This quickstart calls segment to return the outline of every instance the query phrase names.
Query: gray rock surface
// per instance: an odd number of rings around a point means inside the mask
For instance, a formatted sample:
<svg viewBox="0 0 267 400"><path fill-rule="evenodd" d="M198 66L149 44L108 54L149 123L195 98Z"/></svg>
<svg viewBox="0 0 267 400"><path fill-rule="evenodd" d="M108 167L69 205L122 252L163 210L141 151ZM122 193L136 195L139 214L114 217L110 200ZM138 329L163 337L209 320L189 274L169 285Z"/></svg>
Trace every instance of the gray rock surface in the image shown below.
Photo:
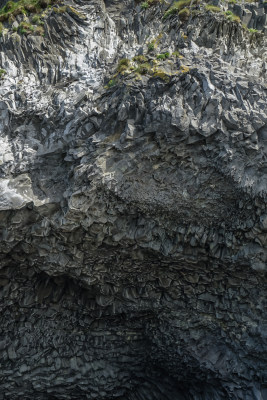
<svg viewBox="0 0 267 400"><path fill-rule="evenodd" d="M253 34L221 15L201 11L185 24L176 16L162 18L169 5L159 4L145 10L131 1L90 1L76 0L62 13L49 9L45 18L45 37L23 36L6 30L0 39L0 67L7 71L0 84L0 295L1 317L0 340L0 399L49 399L146 400L167 399L219 400L226 399L263 400L267 399L266 342L266 244L267 216L266 207L267 71L266 38L263 33ZM150 60L167 51L171 54L177 50L183 58L172 56L156 64L161 77L131 73L114 77L119 59L145 54ZM156 49L148 52L148 44L154 41ZM117 83L109 89L106 85L111 78Z"/></svg>

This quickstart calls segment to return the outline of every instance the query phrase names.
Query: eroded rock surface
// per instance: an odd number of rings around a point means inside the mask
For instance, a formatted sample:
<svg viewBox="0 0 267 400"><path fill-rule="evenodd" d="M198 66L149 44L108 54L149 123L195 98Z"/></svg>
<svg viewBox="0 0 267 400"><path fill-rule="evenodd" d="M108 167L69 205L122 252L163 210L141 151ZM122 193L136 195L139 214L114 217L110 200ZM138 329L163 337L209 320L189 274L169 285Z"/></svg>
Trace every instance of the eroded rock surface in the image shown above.
<svg viewBox="0 0 267 400"><path fill-rule="evenodd" d="M4 32L0 40L0 64L7 72L0 85L0 174L0 244L1 332L0 399L123 399L127 400L182 399L230 399L263 400L267 398L266 373L266 232L267 228L266 197L266 140L267 136L266 39L263 33L251 34L239 24L201 9L187 22L181 22L177 16L162 18L169 5L160 3L146 10L132 2L79 1L68 3L65 12L48 11L45 20L45 37ZM137 55L146 55L150 62L158 60L156 73L140 75L134 72L116 75L117 62L122 58L132 59ZM159 60L155 55L169 53L167 60ZM111 78L115 81L114 87L106 87ZM151 53L148 46L152 41L156 47ZM177 50L182 57L171 56Z"/></svg>

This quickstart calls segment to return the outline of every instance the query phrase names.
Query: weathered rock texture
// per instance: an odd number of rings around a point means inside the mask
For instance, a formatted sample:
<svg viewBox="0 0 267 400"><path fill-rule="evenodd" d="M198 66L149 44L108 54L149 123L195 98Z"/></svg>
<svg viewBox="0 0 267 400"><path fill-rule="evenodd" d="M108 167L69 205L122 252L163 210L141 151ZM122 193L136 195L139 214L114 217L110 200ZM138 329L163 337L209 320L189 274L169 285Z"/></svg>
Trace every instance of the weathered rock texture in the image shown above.
<svg viewBox="0 0 267 400"><path fill-rule="evenodd" d="M161 19L168 5L157 5L145 11L131 1L86 1L78 0L64 12L49 11L45 20L45 37L5 32L0 40L0 66L7 71L0 88L1 98L0 261L1 309L0 364L0 399L119 399L136 400L173 399L216 400L223 399L262 400L267 398L266 373L266 291L264 243L266 239L267 217L265 206L266 184L267 93L266 86L266 40L263 34L250 34L240 25L226 20L223 16L201 11L186 23L180 22L177 16ZM115 72L118 59L148 53L147 43L156 38L156 53L178 50L184 57L160 61L164 79L149 76L123 75L110 90L104 87Z"/></svg>

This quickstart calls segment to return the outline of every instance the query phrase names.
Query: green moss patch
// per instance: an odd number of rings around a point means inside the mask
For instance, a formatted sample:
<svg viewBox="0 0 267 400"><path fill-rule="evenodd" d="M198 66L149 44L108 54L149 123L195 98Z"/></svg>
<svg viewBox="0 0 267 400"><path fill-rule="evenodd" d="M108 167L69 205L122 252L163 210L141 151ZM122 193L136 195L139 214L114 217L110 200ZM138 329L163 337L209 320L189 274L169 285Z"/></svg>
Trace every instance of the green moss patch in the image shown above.
<svg viewBox="0 0 267 400"><path fill-rule="evenodd" d="M239 17L234 14L229 10L225 12L224 13L224 14L228 20L231 20L229 21L240 23L241 21Z"/></svg>
<svg viewBox="0 0 267 400"><path fill-rule="evenodd" d="M184 58L177 50L171 54L167 52L152 56L146 55L137 55L130 59L124 58L119 61L116 72L109 81L105 88L107 89L111 88L119 83L123 78L128 76L133 79L137 80L142 79L142 76L146 76L152 78L159 78L165 82L169 82L172 76L181 74L188 73L189 69L187 66L182 66L176 70L176 65L174 61L177 58ZM170 64L172 64L172 72L169 71ZM168 66L165 71L164 65L166 62ZM159 36L155 40L159 40Z"/></svg>
<svg viewBox="0 0 267 400"><path fill-rule="evenodd" d="M166 13L165 13L163 18L165 19L170 16L173 15L177 14L182 10L190 6L191 2L191 0L181 0L174 2L174 3ZM199 2L199 0L193 0L192 3L192 5L198 4Z"/></svg>
<svg viewBox="0 0 267 400"><path fill-rule="evenodd" d="M0 9L0 20L1 22L10 20L18 15L22 14L23 15L28 15L29 13L33 13L37 14L41 12L44 9L51 5L52 5L58 2L58 0L19 0L18 2L8 1L8 2L5 6Z"/></svg>
<svg viewBox="0 0 267 400"><path fill-rule="evenodd" d="M157 55L157 59L162 60L164 60L170 57L170 53L168 52L164 52L166 53L159 54Z"/></svg>
<svg viewBox="0 0 267 400"><path fill-rule="evenodd" d="M144 10L149 8L154 5L162 3L162 0L146 0L141 3L141 8L144 9Z"/></svg>
<svg viewBox="0 0 267 400"><path fill-rule="evenodd" d="M210 11L214 13L218 13L222 11L221 8L213 5L206 5L205 8L207 11Z"/></svg>
<svg viewBox="0 0 267 400"><path fill-rule="evenodd" d="M189 18L190 14L190 10L188 8L184 8L178 12L178 14L179 18L183 21L187 21Z"/></svg>
<svg viewBox="0 0 267 400"><path fill-rule="evenodd" d="M7 71L1 68L0 69L0 78L1 80L4 76L4 74L5 76L7 72L5 72Z"/></svg>

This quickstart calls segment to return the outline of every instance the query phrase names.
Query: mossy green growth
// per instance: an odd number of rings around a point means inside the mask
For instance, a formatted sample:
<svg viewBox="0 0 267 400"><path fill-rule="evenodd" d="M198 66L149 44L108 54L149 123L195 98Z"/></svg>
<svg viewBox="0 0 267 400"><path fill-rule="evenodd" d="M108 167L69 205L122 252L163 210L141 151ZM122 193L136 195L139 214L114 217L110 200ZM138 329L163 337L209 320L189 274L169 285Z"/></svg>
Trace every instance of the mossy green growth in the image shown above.
<svg viewBox="0 0 267 400"><path fill-rule="evenodd" d="M146 0L145 2L141 3L141 8L144 9L148 9L149 8L149 4Z"/></svg>
<svg viewBox="0 0 267 400"><path fill-rule="evenodd" d="M127 76L127 80L130 79L141 80L143 75L145 75L149 78L159 78L165 81L165 82L169 82L172 76L173 76L189 72L189 66L182 65L178 70L174 71L173 72L173 68L175 68L175 64L173 58L165 62L170 65L172 72L169 72L169 65L168 65L168 71L162 66L166 63L161 62L169 58L175 57L184 58L179 52L178 49L171 54L167 52L152 56L144 55L137 55L130 59L124 58L119 61L116 73L112 77L108 84L104 88L108 88L113 86L121 80L125 76ZM153 41L156 45L163 38L163 34L161 32Z"/></svg>
<svg viewBox="0 0 267 400"><path fill-rule="evenodd" d="M224 14L230 21L240 23L241 21L239 17L234 14L229 10L228 9L225 13L224 11Z"/></svg>
<svg viewBox="0 0 267 400"><path fill-rule="evenodd" d="M235 15L229 19L233 22L240 23L241 22L240 17L239 17Z"/></svg>
<svg viewBox="0 0 267 400"><path fill-rule="evenodd" d="M139 64L137 68L134 69L134 73L135 72L138 74L143 75L147 74L151 72L151 65L148 63L141 63L143 64Z"/></svg>
<svg viewBox="0 0 267 400"><path fill-rule="evenodd" d="M210 11L214 13L218 13L222 11L221 8L213 5L206 5L205 8L207 11Z"/></svg>
<svg viewBox="0 0 267 400"><path fill-rule="evenodd" d="M19 32L17 33L24 34L29 34L34 32L34 26L29 23L23 21L23 22L20 23L17 30Z"/></svg>
<svg viewBox="0 0 267 400"><path fill-rule="evenodd" d="M45 34L44 28L42 26L38 26L34 28L34 31L35 35L44 36Z"/></svg>
<svg viewBox="0 0 267 400"><path fill-rule="evenodd" d="M153 42L149 42L147 46L148 46L148 51L150 52L154 50L155 48L155 43Z"/></svg>
<svg viewBox="0 0 267 400"><path fill-rule="evenodd" d="M154 70L153 77L162 79L163 80L167 83L170 81L170 76L164 71L158 68L154 68Z"/></svg>
<svg viewBox="0 0 267 400"><path fill-rule="evenodd" d="M180 58L180 59L184 57L178 52L180 51L174 51L172 54L173 57Z"/></svg>
<svg viewBox="0 0 267 400"><path fill-rule="evenodd" d="M117 81L115 79L111 79L105 87L106 88L108 89L111 88L117 84Z"/></svg>
<svg viewBox="0 0 267 400"><path fill-rule="evenodd" d="M67 6L63 6L59 7L53 7L53 11L58 14L61 14L66 12L67 10Z"/></svg>
<svg viewBox="0 0 267 400"><path fill-rule="evenodd" d="M0 79L2 79L7 72L6 71L6 70L1 68L0 71Z"/></svg>
<svg viewBox="0 0 267 400"><path fill-rule="evenodd" d="M16 16L21 14L26 15L29 13L39 13L43 10L42 9L46 8L50 5L54 4L59 0L19 0L18 2L8 1L6 5L0 9L0 21L12 21Z"/></svg>
<svg viewBox="0 0 267 400"><path fill-rule="evenodd" d="M23 34L27 35L28 34L33 34L41 36L44 36L44 29L42 25L45 24L41 20L39 15L35 15L32 19L31 22L35 24L33 26L30 22L22 21L17 28L15 25L12 29L13 32L16 32L23 35Z"/></svg>
<svg viewBox="0 0 267 400"><path fill-rule="evenodd" d="M164 60L168 58L169 58L170 54L169 52L164 52L166 53L159 54L157 55L157 59Z"/></svg>
<svg viewBox="0 0 267 400"><path fill-rule="evenodd" d="M87 18L86 14L80 12L76 9L73 7L69 5L67 6L63 6L58 8L65 8L65 10L61 12L65 12L67 11L71 14L72 14L76 17L77 17L82 20L88 19Z"/></svg>
<svg viewBox="0 0 267 400"><path fill-rule="evenodd" d="M119 61L117 69L117 72L109 82L106 88L112 87L113 85L117 83L117 79L119 79L127 73L128 75L135 74L135 79L141 79L141 76L146 75L152 77L158 77L166 81L170 79L170 75L162 70L158 69L158 61L155 59L148 61L147 57L143 55L137 55L130 60L125 58ZM161 55L160 59L164 59L170 57L170 54L167 52Z"/></svg>
<svg viewBox="0 0 267 400"><path fill-rule="evenodd" d="M188 19L190 15L190 10L188 8L184 8L178 12L178 15L181 20L184 21L188 20Z"/></svg>
<svg viewBox="0 0 267 400"><path fill-rule="evenodd" d="M124 58L119 61L119 66L129 66L130 64L130 60L126 58Z"/></svg>
<svg viewBox="0 0 267 400"><path fill-rule="evenodd" d="M42 20L41 22L41 16L37 14L35 14L32 18L31 22L36 25L42 25L44 24Z"/></svg>
<svg viewBox="0 0 267 400"><path fill-rule="evenodd" d="M118 64L117 71L119 73L121 73L127 70L130 66L130 60L125 58L124 58L120 60Z"/></svg>
<svg viewBox="0 0 267 400"><path fill-rule="evenodd" d="M138 63L144 63L148 61L147 57L143 55L138 55L133 57L133 61L137 62Z"/></svg>
<svg viewBox="0 0 267 400"><path fill-rule="evenodd" d="M147 43L148 49L149 53L150 52L156 49L160 42L163 36L163 32L159 33L153 40L150 41L152 42Z"/></svg>
<svg viewBox="0 0 267 400"><path fill-rule="evenodd" d="M143 9L147 9L154 5L158 3L160 3L163 1L161 0L146 0L141 3L141 8Z"/></svg>
<svg viewBox="0 0 267 400"><path fill-rule="evenodd" d="M250 28L247 30L251 33L258 33L259 31L259 30L251 28Z"/></svg>
<svg viewBox="0 0 267 400"><path fill-rule="evenodd" d="M174 3L166 13L165 13L163 18L165 19L171 15L177 14L183 9L190 6L191 2L191 0L181 0L174 2ZM199 2L199 0L193 0L192 3L192 5L198 4Z"/></svg>

